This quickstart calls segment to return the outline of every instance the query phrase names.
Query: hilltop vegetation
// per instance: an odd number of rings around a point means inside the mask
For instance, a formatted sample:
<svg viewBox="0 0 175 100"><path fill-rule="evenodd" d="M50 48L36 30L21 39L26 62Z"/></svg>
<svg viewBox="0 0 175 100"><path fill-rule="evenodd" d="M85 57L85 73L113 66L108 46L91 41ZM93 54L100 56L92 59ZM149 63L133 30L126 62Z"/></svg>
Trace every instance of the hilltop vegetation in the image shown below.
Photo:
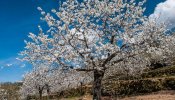
<svg viewBox="0 0 175 100"><path fill-rule="evenodd" d="M175 90L175 78L174 74L175 70L175 66L165 66L167 67L157 68L159 69L150 70L144 73L140 76L138 77L141 79L135 78L137 79L120 79L116 78L119 76L113 76L108 79L106 79L103 81L103 85L102 94L104 96L120 97L132 95L142 95L151 93L164 90ZM66 91L64 96L62 97L75 97L80 96L81 93L80 92L77 88L77 90L73 90L69 89L71 90ZM83 90L84 95L86 93L87 93L91 94L92 92L90 86ZM158 74L155 74L156 73ZM68 92L69 91L71 92Z"/></svg>
<svg viewBox="0 0 175 100"><path fill-rule="evenodd" d="M107 96L111 97L111 96L115 98L116 97L123 97L131 95L142 95L151 93L164 90L175 90L175 78L174 74L175 70L175 66L165 66L167 67L162 67L157 69L151 70L149 70L141 75L134 79L133 78L129 79L118 79L119 76L117 76L113 75L113 76L106 79L104 79L103 84L102 92L102 96L109 97ZM53 95L50 95L50 98L67 98L66 100L70 98L70 100L72 100L71 98L81 97L83 95L92 94L92 85L90 84L88 85L84 85L83 88L79 87L79 88L72 89L68 89L68 90L56 93L53 93ZM42 97L46 99L43 100L47 100L47 97ZM158 74L155 74L156 73Z"/></svg>
<svg viewBox="0 0 175 100"><path fill-rule="evenodd" d="M137 78L133 79L134 78L128 79L121 79L117 78L120 76L113 75L106 79L104 79L103 83L102 96L106 96L121 97L125 96L134 95L146 94L158 91L165 90L175 90L175 66L165 66L167 67L163 67L152 70L148 70L148 71L144 73L139 76L140 79ZM84 85L81 90L81 87L74 89L73 88L68 90L56 93L52 93L50 96L50 98L51 100L55 98L71 98L80 97L83 95L92 94L92 88L91 90L92 85L88 84L90 85ZM0 86L1 92L0 98L6 98L9 100L20 100L20 95L18 91L22 85L22 83L13 83L7 82L9 83L1 83L1 88ZM39 100L35 97L28 97L28 99L33 98L35 98L35 100ZM43 100L47 100L47 97L43 96Z"/></svg>
<svg viewBox="0 0 175 100"><path fill-rule="evenodd" d="M0 86L0 100L20 100L20 96L19 92L20 88L22 85L22 83L20 82L10 83L12 82L7 82L5 83L1 83Z"/></svg>

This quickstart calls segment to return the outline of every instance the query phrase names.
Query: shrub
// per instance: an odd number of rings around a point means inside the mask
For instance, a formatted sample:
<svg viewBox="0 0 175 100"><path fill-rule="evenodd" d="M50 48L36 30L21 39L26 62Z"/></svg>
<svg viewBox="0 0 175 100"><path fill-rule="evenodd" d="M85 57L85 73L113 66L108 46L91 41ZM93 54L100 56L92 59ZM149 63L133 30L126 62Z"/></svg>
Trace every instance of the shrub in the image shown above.
<svg viewBox="0 0 175 100"><path fill-rule="evenodd" d="M154 92L161 90L171 89L175 89L175 78L171 77L167 78L152 78L136 80L127 80L111 81L107 81L103 83L103 89L102 94L106 96L113 95L118 95L122 96L127 95L131 95L142 94Z"/></svg>
<svg viewBox="0 0 175 100"><path fill-rule="evenodd" d="M163 86L167 88L165 89L168 89L175 90L175 78L165 78L164 81Z"/></svg>
<svg viewBox="0 0 175 100"><path fill-rule="evenodd" d="M161 84L161 81L157 79L145 79L143 80L133 80L123 81L121 80L117 82L108 83L104 83L103 92L102 90L103 95L109 95L113 94L117 95L115 94L120 95L128 95L140 93L148 93L160 90L163 88Z"/></svg>
<svg viewBox="0 0 175 100"><path fill-rule="evenodd" d="M175 66L170 66L172 67L164 67L153 70L147 72L142 74L141 76L142 78L146 78L159 77L173 76L175 75Z"/></svg>

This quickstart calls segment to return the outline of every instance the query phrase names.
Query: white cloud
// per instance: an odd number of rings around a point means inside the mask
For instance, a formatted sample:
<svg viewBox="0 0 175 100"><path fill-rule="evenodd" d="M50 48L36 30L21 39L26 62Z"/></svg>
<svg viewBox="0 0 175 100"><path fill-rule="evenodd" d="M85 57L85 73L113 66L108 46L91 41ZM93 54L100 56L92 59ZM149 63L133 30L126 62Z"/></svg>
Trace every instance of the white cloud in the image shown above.
<svg viewBox="0 0 175 100"><path fill-rule="evenodd" d="M7 67L9 67L13 65L14 64L6 64Z"/></svg>
<svg viewBox="0 0 175 100"><path fill-rule="evenodd" d="M1 59L0 62L0 66L2 66L1 69L5 68L6 67L21 67L22 68L26 66L26 62L22 62L22 61L16 59L16 57L12 57L5 59Z"/></svg>
<svg viewBox="0 0 175 100"><path fill-rule="evenodd" d="M157 18L157 19L161 24L161 22L170 23L168 24L168 28L170 28L175 27L175 0L167 0L164 2L162 2L157 5L153 14L150 15L151 20L153 18Z"/></svg>

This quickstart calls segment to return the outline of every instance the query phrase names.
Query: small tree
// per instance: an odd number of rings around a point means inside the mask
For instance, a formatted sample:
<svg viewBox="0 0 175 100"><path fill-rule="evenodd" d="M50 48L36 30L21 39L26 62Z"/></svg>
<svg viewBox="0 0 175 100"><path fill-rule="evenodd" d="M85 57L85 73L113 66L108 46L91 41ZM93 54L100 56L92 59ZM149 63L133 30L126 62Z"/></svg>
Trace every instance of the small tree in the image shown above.
<svg viewBox="0 0 175 100"><path fill-rule="evenodd" d="M62 3L58 11L53 9L52 12L56 14L58 18L54 18L51 14L44 12L41 8L37 8L41 11L41 14L45 17L41 18L46 21L49 27L48 34L43 33L41 27L39 35L35 35L30 33L29 37L33 40L26 43L26 50L20 53L23 55L23 60L26 60L36 64L36 63L40 63L45 62L57 67L65 69L75 69L78 71L93 72L93 100L101 100L101 84L103 77L111 71L111 69L116 70L118 66L129 66L132 71L134 66L134 68L145 68L137 66L144 66L149 65L149 60L155 56L161 54L160 58L164 58L169 56L166 54L170 54L170 47L174 46L173 42L174 36L169 36L164 33L165 29L164 25L158 24L153 20L149 20L146 16L143 15L145 8L143 8L145 1L141 1L137 2L134 0L84 0L83 2L79 2L76 0L68 0Z"/></svg>
<svg viewBox="0 0 175 100"><path fill-rule="evenodd" d="M50 81L51 79L49 78L51 78L48 73L49 73L49 68L45 66L40 67L42 66L35 68L30 72L25 74L24 77L23 84L21 88L20 92L23 97L23 98L28 95L32 96L36 96L37 92L39 95L39 99L42 100L42 94L44 93L44 89L47 89L48 91L48 88L52 82Z"/></svg>

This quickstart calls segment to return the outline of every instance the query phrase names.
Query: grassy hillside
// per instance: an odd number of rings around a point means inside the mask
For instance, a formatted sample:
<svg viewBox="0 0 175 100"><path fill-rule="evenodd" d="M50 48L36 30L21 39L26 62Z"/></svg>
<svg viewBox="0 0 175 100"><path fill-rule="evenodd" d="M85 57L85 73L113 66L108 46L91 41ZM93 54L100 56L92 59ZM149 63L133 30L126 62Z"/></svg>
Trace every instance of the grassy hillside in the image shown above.
<svg viewBox="0 0 175 100"><path fill-rule="evenodd" d="M162 90L175 90L175 66L170 66L168 67L164 67L153 70L149 70L139 76L133 77L123 76L120 78L118 78L117 74L109 77L110 78L104 79L103 84L102 95L105 96L112 96L110 95L117 96L134 95L150 93ZM73 90L67 91L65 93L66 96L64 97L70 97L79 96L80 93L78 89L77 90ZM88 87L88 89L86 89L86 92L92 93L91 88L92 87ZM67 94L71 94L70 96ZM84 89L83 94L85 91ZM73 95L74 94L76 95Z"/></svg>
<svg viewBox="0 0 175 100"><path fill-rule="evenodd" d="M118 78L116 79L117 76L111 76L103 82L103 95L112 95L110 94L117 95L126 95L141 94L153 92L161 90L175 90L175 66L169 66L165 67L164 67L152 70L149 70L139 76L133 77L129 77L123 76L120 78Z"/></svg>
<svg viewBox="0 0 175 100"><path fill-rule="evenodd" d="M159 91L164 90L175 90L175 66L172 66L168 67L164 67L152 70L149 70L139 76L134 77L130 77L122 75L119 79L117 74L116 74L107 78L103 80L103 84L102 95L105 96L117 96L121 97L123 96L145 94ZM50 98L60 98L70 98L81 97L81 95L88 94L92 94L92 85L86 85L88 86L83 86L81 90L81 88L74 89L70 89L66 91L62 91L62 92L51 95ZM46 97L43 97L43 100L47 100Z"/></svg>

